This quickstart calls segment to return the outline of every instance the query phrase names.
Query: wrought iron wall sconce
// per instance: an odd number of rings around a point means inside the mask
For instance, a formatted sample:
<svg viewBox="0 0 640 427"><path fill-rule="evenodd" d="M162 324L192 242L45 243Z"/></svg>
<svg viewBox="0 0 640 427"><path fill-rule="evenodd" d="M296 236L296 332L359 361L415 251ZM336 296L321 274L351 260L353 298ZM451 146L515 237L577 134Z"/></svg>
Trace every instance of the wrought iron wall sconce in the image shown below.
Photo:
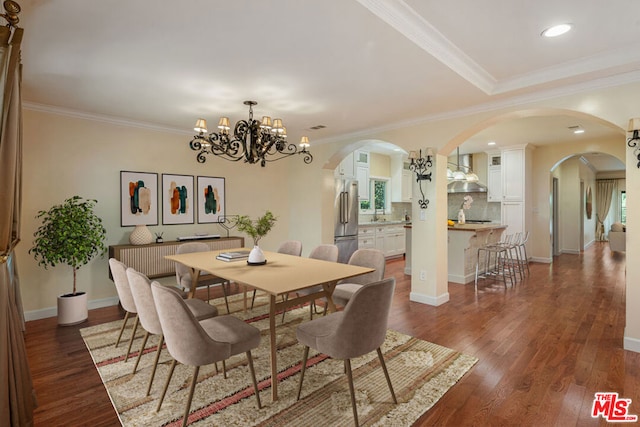
<svg viewBox="0 0 640 427"><path fill-rule="evenodd" d="M421 209L426 209L430 201L425 197L421 182L426 180L431 181L432 179L432 172L426 173L428 168L433 166L432 160L433 154L432 148L425 149L425 157L423 157L421 148L418 152L412 150L409 155L410 164L409 169L416 173L416 180L419 184L419 188L422 198L418 202Z"/></svg>
<svg viewBox="0 0 640 427"><path fill-rule="evenodd" d="M640 132L640 118L634 118L629 120L628 131L632 133L632 135L627 141L628 147L635 148L634 153L638 161L637 168L640 168L640 148L638 145L638 141L640 141L639 130Z"/></svg>

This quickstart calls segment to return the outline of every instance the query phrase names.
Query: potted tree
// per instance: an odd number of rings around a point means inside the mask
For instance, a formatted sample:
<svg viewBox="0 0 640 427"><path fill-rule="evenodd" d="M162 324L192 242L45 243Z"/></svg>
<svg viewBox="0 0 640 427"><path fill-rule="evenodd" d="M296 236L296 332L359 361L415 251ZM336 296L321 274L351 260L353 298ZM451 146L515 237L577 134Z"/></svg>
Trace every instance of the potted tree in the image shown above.
<svg viewBox="0 0 640 427"><path fill-rule="evenodd" d="M267 210L264 215L253 221L248 216L244 215L239 216L236 221L236 226L239 231L247 233L254 241L254 247L249 254L248 263L256 265L267 263L264 254L258 245L259 240L267 234L273 227L277 219L273 214L273 213Z"/></svg>
<svg viewBox="0 0 640 427"><path fill-rule="evenodd" d="M58 324L63 325L70 325L80 323L86 320L88 316L86 292L77 292L76 274L77 269L91 261L96 255L102 255L106 249L105 243L106 231L102 224L102 220L95 214L93 210L97 201L90 199L83 200L80 196L74 196L55 206L46 211L39 211L36 218L42 218L42 225L35 231L33 247L29 251L40 265L46 269L61 264L69 265L73 271L73 285L72 292L58 297Z"/></svg>

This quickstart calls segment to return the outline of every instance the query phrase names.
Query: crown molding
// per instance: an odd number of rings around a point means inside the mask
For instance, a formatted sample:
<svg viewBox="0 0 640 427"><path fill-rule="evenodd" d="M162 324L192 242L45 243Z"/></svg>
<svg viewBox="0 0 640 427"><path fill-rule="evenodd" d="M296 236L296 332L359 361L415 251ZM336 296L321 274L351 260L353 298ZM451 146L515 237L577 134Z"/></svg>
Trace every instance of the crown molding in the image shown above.
<svg viewBox="0 0 640 427"><path fill-rule="evenodd" d="M402 0L358 0L358 2L393 28L474 86L488 95L495 95L522 89L584 74L609 70L618 67L631 67L640 68L640 46L628 46L574 61L569 61L521 75L501 80L497 79L448 39L435 27Z"/></svg>
<svg viewBox="0 0 640 427"><path fill-rule="evenodd" d="M439 31L403 1L385 0L356 0L362 5L407 38L479 89L490 95L496 84L496 79L449 40Z"/></svg>
<svg viewBox="0 0 640 427"><path fill-rule="evenodd" d="M538 102L549 100L600 89L613 87L640 82L640 71L631 72L561 87L518 96L496 101L481 104L466 108L428 115L383 126L324 139L314 140L314 144L319 144L339 142L348 139L372 138L374 135L407 127L417 126L428 123L464 117L494 111L525 106Z"/></svg>
<svg viewBox="0 0 640 427"><path fill-rule="evenodd" d="M77 110L61 107L24 101L21 105L24 109L33 111L59 115L68 117L77 118L109 124L162 132L193 136L193 132L186 131L183 129L179 129L147 122L136 121L120 117L89 113Z"/></svg>

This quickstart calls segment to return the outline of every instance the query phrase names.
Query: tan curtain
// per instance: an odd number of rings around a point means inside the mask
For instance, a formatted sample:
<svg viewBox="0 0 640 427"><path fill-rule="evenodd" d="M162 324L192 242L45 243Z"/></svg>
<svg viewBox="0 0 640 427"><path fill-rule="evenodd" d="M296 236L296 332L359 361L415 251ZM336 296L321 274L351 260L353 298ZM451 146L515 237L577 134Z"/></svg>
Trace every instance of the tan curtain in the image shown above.
<svg viewBox="0 0 640 427"><path fill-rule="evenodd" d="M14 250L20 239L21 180L22 162L21 82L20 48L23 30L4 27L0 29L0 89L2 96L0 131L0 209L0 426L33 426L33 410L37 406L27 359L24 338L24 321L19 284L15 263Z"/></svg>
<svg viewBox="0 0 640 427"><path fill-rule="evenodd" d="M608 214L614 192L617 187L617 180L612 179L610 180L596 180L596 206L597 210L596 219L597 219L596 226L596 234L597 240L603 241L606 240L606 234L604 228L604 222Z"/></svg>

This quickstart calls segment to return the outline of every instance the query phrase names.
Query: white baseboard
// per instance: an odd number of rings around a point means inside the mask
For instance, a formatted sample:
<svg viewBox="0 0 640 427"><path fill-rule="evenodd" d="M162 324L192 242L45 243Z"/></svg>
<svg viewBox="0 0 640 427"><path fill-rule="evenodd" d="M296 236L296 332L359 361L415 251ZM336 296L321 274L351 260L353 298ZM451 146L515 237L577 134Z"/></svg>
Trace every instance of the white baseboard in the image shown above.
<svg viewBox="0 0 640 427"><path fill-rule="evenodd" d="M552 258L550 257L530 257L530 261L534 262L543 263L548 263L548 264L552 263Z"/></svg>
<svg viewBox="0 0 640 427"><path fill-rule="evenodd" d="M27 311L24 313L25 321L29 321L36 320L53 317L57 317L57 307L48 307L50 308L38 309L40 310ZM88 302L88 310L116 305L120 302L119 301L118 296L113 296L115 297L110 297L96 300L92 300Z"/></svg>
<svg viewBox="0 0 640 427"><path fill-rule="evenodd" d="M591 246L595 243L595 239L593 240L592 240L584 246L584 248L585 250Z"/></svg>
<svg viewBox="0 0 640 427"><path fill-rule="evenodd" d="M561 251L562 254L574 254L578 255L582 252L580 250L566 249Z"/></svg>
<svg viewBox="0 0 640 427"><path fill-rule="evenodd" d="M640 339L627 337L625 335L623 342L623 346L624 350L633 351L633 352L640 353Z"/></svg>
<svg viewBox="0 0 640 427"><path fill-rule="evenodd" d="M410 292L410 301L416 302L433 306L439 306L449 301L450 297L448 292L440 295L436 297L429 296L413 292Z"/></svg>
<svg viewBox="0 0 640 427"><path fill-rule="evenodd" d="M405 267L404 272L404 274L409 275L413 274L411 272L411 268L409 267Z"/></svg>

